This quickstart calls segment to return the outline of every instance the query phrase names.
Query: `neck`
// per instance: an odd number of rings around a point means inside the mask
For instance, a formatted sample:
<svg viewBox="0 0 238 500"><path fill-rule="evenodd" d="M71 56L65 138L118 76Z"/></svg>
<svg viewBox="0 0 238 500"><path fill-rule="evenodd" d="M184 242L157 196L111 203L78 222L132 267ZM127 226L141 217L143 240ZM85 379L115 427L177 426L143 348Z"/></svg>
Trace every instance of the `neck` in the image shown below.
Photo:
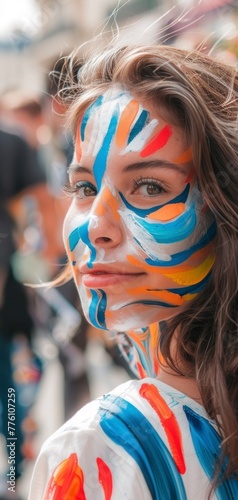
<svg viewBox="0 0 238 500"><path fill-rule="evenodd" d="M148 376L159 380L176 389L201 404L203 404L196 380L179 375L176 371L166 366L164 360L159 361L158 348L160 340L162 325L158 323L155 323L145 328L126 332L126 336L122 334L121 348L128 361L133 372L142 379ZM172 349L175 350L176 346L176 336L174 336L174 342L172 342Z"/></svg>

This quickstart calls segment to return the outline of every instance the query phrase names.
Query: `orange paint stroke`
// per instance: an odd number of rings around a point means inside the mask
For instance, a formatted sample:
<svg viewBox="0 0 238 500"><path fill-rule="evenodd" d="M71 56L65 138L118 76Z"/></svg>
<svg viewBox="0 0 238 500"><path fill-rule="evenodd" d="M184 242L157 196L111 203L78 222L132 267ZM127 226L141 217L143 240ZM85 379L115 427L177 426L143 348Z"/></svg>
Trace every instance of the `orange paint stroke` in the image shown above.
<svg viewBox="0 0 238 500"><path fill-rule="evenodd" d="M109 500L111 499L113 486L112 475L111 471L107 465L102 459L98 457L96 460L98 468L98 479L104 491L104 494L105 500Z"/></svg>
<svg viewBox="0 0 238 500"><path fill-rule="evenodd" d="M128 137L131 126L137 114L139 109L139 105L138 101L134 100L131 100L126 107L122 112L120 120L118 124L115 141L117 146L119 147L123 147L123 146L126 141Z"/></svg>
<svg viewBox="0 0 238 500"><path fill-rule="evenodd" d="M73 500L86 500L84 489L84 477L82 469L79 467L76 453L72 453L69 457L58 465L52 474L48 484L46 493L43 500Z"/></svg>
<svg viewBox="0 0 238 500"><path fill-rule="evenodd" d="M173 219L177 217L183 213L185 209L185 204L183 203L175 203L177 204L172 204L166 205L163 207L147 216L146 218L158 221L168 221Z"/></svg>
<svg viewBox="0 0 238 500"><path fill-rule="evenodd" d="M159 328L159 324L158 323L154 323L149 326L149 330L151 339L151 345L153 349L156 349L158 345L158 341L160 334Z"/></svg>
<svg viewBox="0 0 238 500"><path fill-rule="evenodd" d="M143 379L147 377L148 375L144 368L142 366L140 362L137 362L136 365L140 380L141 379Z"/></svg>
<svg viewBox="0 0 238 500"><path fill-rule="evenodd" d="M76 158L77 162L80 162L82 154L81 143L81 137L80 133L81 129L81 124L82 120L80 120L76 131L75 149Z"/></svg>
<svg viewBox="0 0 238 500"><path fill-rule="evenodd" d="M192 160L193 160L192 146L191 148L191 146L188 148L180 155L173 160L173 163L180 164L185 164Z"/></svg>
<svg viewBox="0 0 238 500"><path fill-rule="evenodd" d="M77 265L73 265L72 263L76 261L74 251L70 251L68 239L65 243L66 251L71 267L74 277L76 284L79 285L81 276Z"/></svg>
<svg viewBox="0 0 238 500"><path fill-rule="evenodd" d="M168 303L172 305L182 305L184 302L183 298L178 294L164 290L150 290L145 287L139 287L133 288L127 290L129 294L136 295L143 295L141 294L151 295L156 299L158 299L164 302Z"/></svg>
<svg viewBox="0 0 238 500"><path fill-rule="evenodd" d="M134 266L144 270L146 272L152 272L156 274L160 274L168 276L169 275L178 272L188 271L195 268L197 266L197 262L202 262L211 254L212 250L213 243L212 242L196 252L191 256L183 263L173 266L151 266L143 262L139 261L135 256L129 255L127 257L128 262Z"/></svg>
<svg viewBox="0 0 238 500"><path fill-rule="evenodd" d="M130 330L127 333L128 337L132 339L134 342L134 343L138 345L138 346L145 355L146 353L146 351L145 346L144 346L142 341L145 340L146 340L148 334L146 333L148 332L144 332L144 334L139 334L134 332Z"/></svg>
<svg viewBox="0 0 238 500"><path fill-rule="evenodd" d="M111 210L115 221L119 221L120 217L118 211L119 207L118 202L114 196L113 195L108 186L104 186L103 191L100 196L100 200L95 208L95 215L100 216L104 215L109 207Z"/></svg>
<svg viewBox="0 0 238 500"><path fill-rule="evenodd" d="M182 439L181 433L176 417L160 394L157 388L153 384L149 384L143 383L139 391L142 398L146 399L158 416L161 422L163 428L167 437L169 446L174 460L180 474L185 474L186 468L183 454Z"/></svg>

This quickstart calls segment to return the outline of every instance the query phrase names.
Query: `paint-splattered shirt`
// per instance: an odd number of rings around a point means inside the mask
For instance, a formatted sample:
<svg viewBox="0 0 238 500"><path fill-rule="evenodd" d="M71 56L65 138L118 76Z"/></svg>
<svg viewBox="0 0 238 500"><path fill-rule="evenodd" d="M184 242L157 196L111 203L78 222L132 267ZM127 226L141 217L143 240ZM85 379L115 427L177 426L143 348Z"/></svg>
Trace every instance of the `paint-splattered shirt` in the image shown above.
<svg viewBox="0 0 238 500"><path fill-rule="evenodd" d="M219 457L221 440L214 423L210 420L202 406L180 392L155 379L148 378L138 381L133 380L119 386L114 390L87 405L50 437L43 446L34 470L29 500L150 500L204 500L208 498L216 458ZM232 479L222 482L211 499L230 500L238 498L238 482Z"/></svg>

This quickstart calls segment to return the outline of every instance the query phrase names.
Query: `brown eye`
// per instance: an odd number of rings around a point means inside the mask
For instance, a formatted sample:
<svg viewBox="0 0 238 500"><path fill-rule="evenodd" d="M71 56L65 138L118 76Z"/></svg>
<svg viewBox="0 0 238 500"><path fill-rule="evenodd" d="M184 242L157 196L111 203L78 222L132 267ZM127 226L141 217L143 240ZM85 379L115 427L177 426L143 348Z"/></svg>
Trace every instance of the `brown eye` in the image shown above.
<svg viewBox="0 0 238 500"><path fill-rule="evenodd" d="M162 187L157 184L156 184L150 183L152 184L148 184L146 188L147 189L147 193L150 195L154 195L159 194L163 191Z"/></svg>
<svg viewBox="0 0 238 500"><path fill-rule="evenodd" d="M134 185L134 193L138 195L142 195L144 197L155 197L164 193L165 191L164 187L163 186L160 181L154 179L142 178L141 179L134 181L136 180L133 181Z"/></svg>
<svg viewBox="0 0 238 500"><path fill-rule="evenodd" d="M86 186L83 188L83 192L84 196L88 197L89 196L94 196L95 192L95 189L89 186Z"/></svg>

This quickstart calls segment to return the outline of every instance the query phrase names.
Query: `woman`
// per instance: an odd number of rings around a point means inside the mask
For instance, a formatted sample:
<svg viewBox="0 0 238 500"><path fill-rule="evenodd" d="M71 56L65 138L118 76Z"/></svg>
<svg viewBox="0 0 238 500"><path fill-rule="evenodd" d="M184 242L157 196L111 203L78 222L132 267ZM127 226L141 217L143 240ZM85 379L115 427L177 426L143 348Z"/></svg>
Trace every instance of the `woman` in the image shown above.
<svg viewBox="0 0 238 500"><path fill-rule="evenodd" d="M238 185L237 179L238 149L237 137L238 95L238 78L236 70L215 61L199 53L188 53L168 46L111 48L88 60L79 74L80 81L72 86L73 98L70 114L75 140L75 158L69 169L69 190L72 195L72 202L64 223L64 239L70 263L86 317L95 327L124 333L122 342L128 359L138 371L141 380L131 381L86 406L48 440L42 450L35 468L31 489L30 499L172 499L238 499L238 368L237 305L237 215Z"/></svg>

